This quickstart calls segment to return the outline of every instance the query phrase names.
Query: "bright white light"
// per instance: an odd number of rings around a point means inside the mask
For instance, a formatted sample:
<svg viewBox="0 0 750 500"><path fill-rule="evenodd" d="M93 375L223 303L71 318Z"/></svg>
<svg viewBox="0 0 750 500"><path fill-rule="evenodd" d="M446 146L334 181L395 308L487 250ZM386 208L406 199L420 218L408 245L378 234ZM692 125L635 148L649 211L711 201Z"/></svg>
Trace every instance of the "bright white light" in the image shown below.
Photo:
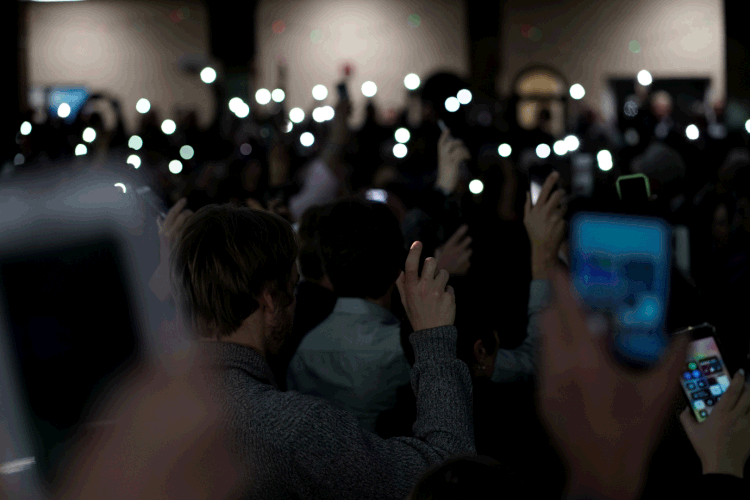
<svg viewBox="0 0 750 500"><path fill-rule="evenodd" d="M371 81L366 81L368 82L363 83L361 89L364 96L370 98L377 94L377 87L375 83Z"/></svg>
<svg viewBox="0 0 750 500"><path fill-rule="evenodd" d="M180 156L185 160L189 160L193 158L194 154L194 150L191 146L187 145L185 145L180 148Z"/></svg>
<svg viewBox="0 0 750 500"><path fill-rule="evenodd" d="M566 148L568 151L573 151L577 150L580 144L578 139L575 135L570 135L564 138L564 140Z"/></svg>
<svg viewBox="0 0 750 500"><path fill-rule="evenodd" d="M144 114L148 112L150 110L151 106L150 102L146 98L142 98L138 100L136 105L136 109L139 113Z"/></svg>
<svg viewBox="0 0 750 500"><path fill-rule="evenodd" d="M243 106L244 102L241 98L237 97L235 97L229 100L229 108L232 112L236 114L238 110L238 109L242 109L242 104Z"/></svg>
<svg viewBox="0 0 750 500"><path fill-rule="evenodd" d="M550 154L550 147L546 144L539 144L536 149L536 153L538 157L543 159L548 157Z"/></svg>
<svg viewBox="0 0 750 500"><path fill-rule="evenodd" d="M134 168L137 169L141 166L141 162L140 158L136 155L135 154L131 154L128 158L126 163L133 165Z"/></svg>
<svg viewBox="0 0 750 500"><path fill-rule="evenodd" d="M449 97L445 102L445 109L450 112L454 112L458 110L460 106L460 104L459 100L455 97Z"/></svg>
<svg viewBox="0 0 750 500"><path fill-rule="evenodd" d="M686 129L686 135L689 140L695 140L699 138L699 130L697 126L693 124L690 124Z"/></svg>
<svg viewBox="0 0 750 500"><path fill-rule="evenodd" d="M179 174L182 170L182 163L178 160L172 160L169 164L169 169L171 173L175 174Z"/></svg>
<svg viewBox="0 0 750 500"><path fill-rule="evenodd" d="M70 106L66 103L62 103L58 108L57 113L58 111L58 116L61 118L67 118L70 114L71 110Z"/></svg>
<svg viewBox="0 0 750 500"><path fill-rule="evenodd" d="M562 140L557 140L553 145L553 149L556 155L561 156L565 155L568 152L567 147L564 141Z"/></svg>
<svg viewBox="0 0 750 500"><path fill-rule="evenodd" d="M606 150L600 150L597 155L597 160L599 168L603 171L608 171L612 169L613 165L612 156L610 152Z"/></svg>
<svg viewBox="0 0 750 500"><path fill-rule="evenodd" d="M25 158L23 154L19 153L14 157L14 165L17 166L22 164L25 162Z"/></svg>
<svg viewBox="0 0 750 500"><path fill-rule="evenodd" d="M26 121L21 124L20 131L20 133L25 136L30 134L32 130L32 126L30 122Z"/></svg>
<svg viewBox="0 0 750 500"><path fill-rule="evenodd" d="M207 84L213 83L216 79L217 74L215 70L210 67L206 67L201 71L200 76L202 81Z"/></svg>
<svg viewBox="0 0 750 500"><path fill-rule="evenodd" d="M96 132L93 128L89 127L87 127L83 132L83 140L86 142L90 143L94 141L96 137Z"/></svg>
<svg viewBox="0 0 750 500"><path fill-rule="evenodd" d="M287 133L291 132L293 128L293 124L291 121L287 121L289 122L286 122L284 132Z"/></svg>
<svg viewBox="0 0 750 500"><path fill-rule="evenodd" d="M174 121L170 119L166 119L168 120L164 120L161 126L161 130L167 135L170 135L175 132L176 128L176 125Z"/></svg>
<svg viewBox="0 0 750 500"><path fill-rule="evenodd" d="M653 80L652 76L646 69L640 71L637 75L637 79L640 84L644 86L647 86L651 84Z"/></svg>
<svg viewBox="0 0 750 500"><path fill-rule="evenodd" d="M411 73L405 77L404 82L406 88L410 90L414 90L418 88L421 82L419 76L413 73Z"/></svg>
<svg viewBox="0 0 750 500"><path fill-rule="evenodd" d="M135 135L131 136L128 142L128 145L131 149L138 150L142 147L143 143L142 139L139 136Z"/></svg>
<svg viewBox="0 0 750 500"><path fill-rule="evenodd" d="M470 91L467 89L463 89L458 92L457 97L457 98L462 105L466 105L470 103L472 99L472 95Z"/></svg>
<svg viewBox="0 0 750 500"><path fill-rule="evenodd" d="M318 107L313 110L312 115L314 121L318 123L325 121L326 117L326 112L322 107Z"/></svg>
<svg viewBox="0 0 750 500"><path fill-rule="evenodd" d="M250 112L250 107L244 102L237 106L237 109L235 113L237 117L242 118L244 118L248 116Z"/></svg>
<svg viewBox="0 0 750 500"><path fill-rule="evenodd" d="M289 117L292 122L295 123L300 123L304 120L305 116L305 115L304 111L300 108L298 107L294 107L296 108L291 109L289 113Z"/></svg>
<svg viewBox="0 0 750 500"><path fill-rule="evenodd" d="M506 143L502 144L498 147L498 154L502 157L507 157L511 155L512 149L510 145Z"/></svg>
<svg viewBox="0 0 750 500"><path fill-rule="evenodd" d="M304 132L300 137L300 142L303 146L307 147L312 146L315 140L313 134L309 132Z"/></svg>
<svg viewBox="0 0 750 500"><path fill-rule="evenodd" d="M335 114L333 107L329 106L325 106L322 108L324 112L324 119L327 121L331 120L334 118Z"/></svg>
<svg viewBox="0 0 750 500"><path fill-rule="evenodd" d="M284 90L278 88L274 90L273 91L271 95L274 102L278 103L282 102L285 98L285 94Z"/></svg>
<svg viewBox="0 0 750 500"><path fill-rule="evenodd" d="M270 91L264 88L260 88L255 94L255 98L258 104L264 105L268 104L271 100L271 95Z"/></svg>
<svg viewBox="0 0 750 500"><path fill-rule="evenodd" d="M585 93L585 90L583 86L577 83L571 86L569 91L572 98L578 100L584 97Z"/></svg>
<svg viewBox="0 0 750 500"><path fill-rule="evenodd" d="M400 143L405 143L409 141L410 139L410 133L408 129L402 127L402 128L397 129L395 132L395 139Z"/></svg>
<svg viewBox="0 0 750 500"><path fill-rule="evenodd" d="M324 100L328 96L328 92L327 88L323 85L322 84L318 84L313 87L312 92L313 98L320 101L320 100Z"/></svg>
<svg viewBox="0 0 750 500"><path fill-rule="evenodd" d="M393 148L393 153L395 157L399 158L403 158L407 155L408 149L406 145L401 143L397 143Z"/></svg>
<svg viewBox="0 0 750 500"><path fill-rule="evenodd" d="M120 187L118 188L122 189L123 194L124 193L126 193L126 188L125 184L121 183L115 183L114 186L116 187Z"/></svg>
<svg viewBox="0 0 750 500"><path fill-rule="evenodd" d="M750 119L746 121L745 126L747 132L750 133Z"/></svg>
<svg viewBox="0 0 750 500"><path fill-rule="evenodd" d="M469 188L470 192L474 194L481 194L484 188L482 181L478 179L473 179L469 184Z"/></svg>
<svg viewBox="0 0 750 500"><path fill-rule="evenodd" d="M79 156L87 154L87 147L83 144L78 144L75 149L75 156Z"/></svg>

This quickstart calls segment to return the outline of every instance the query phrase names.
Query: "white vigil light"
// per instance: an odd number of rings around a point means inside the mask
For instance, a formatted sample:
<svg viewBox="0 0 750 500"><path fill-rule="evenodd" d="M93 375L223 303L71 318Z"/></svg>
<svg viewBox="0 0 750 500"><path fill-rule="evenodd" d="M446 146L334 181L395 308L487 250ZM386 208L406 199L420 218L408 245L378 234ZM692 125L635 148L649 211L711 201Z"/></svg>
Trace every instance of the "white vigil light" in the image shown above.
<svg viewBox="0 0 750 500"><path fill-rule="evenodd" d="M469 189L472 194L479 194L483 192L484 186L482 181L478 179L473 179L469 184Z"/></svg>
<svg viewBox="0 0 750 500"><path fill-rule="evenodd" d="M289 119L294 123L300 123L304 120L305 116L305 115L304 111L300 108L298 107L294 107L296 108L291 109L289 113Z"/></svg>
<svg viewBox="0 0 750 500"><path fill-rule="evenodd" d="M323 115L325 120L328 121L332 120L334 118L335 114L334 108L330 106L325 106L321 109L323 109L324 115Z"/></svg>
<svg viewBox="0 0 750 500"><path fill-rule="evenodd" d="M408 152L408 149L406 145L401 143L399 143L393 146L393 153L396 158L404 158Z"/></svg>
<svg viewBox="0 0 750 500"><path fill-rule="evenodd" d="M123 190L121 191L124 193L126 193L126 188L125 184L121 183L115 183L114 186L119 188Z"/></svg>
<svg viewBox="0 0 750 500"><path fill-rule="evenodd" d="M143 146L143 141L139 136L135 135L131 136L128 142L128 145L131 149L138 150Z"/></svg>
<svg viewBox="0 0 750 500"><path fill-rule="evenodd" d="M553 149L556 155L561 156L565 155L568 152L567 147L564 141L562 140L557 140L553 145Z"/></svg>
<svg viewBox="0 0 750 500"><path fill-rule="evenodd" d="M264 88L260 88L262 89L257 90L255 96L256 102L261 105L267 105L271 100L271 94L269 90Z"/></svg>
<svg viewBox="0 0 750 500"><path fill-rule="evenodd" d="M202 81L207 84L213 83L216 79L217 73L212 67L206 67L201 71L200 76Z"/></svg>
<svg viewBox="0 0 750 500"><path fill-rule="evenodd" d="M646 69L640 71L637 75L637 79L640 84L644 86L647 86L651 84L653 80L652 76Z"/></svg>
<svg viewBox="0 0 750 500"><path fill-rule="evenodd" d="M20 133L25 136L30 134L32 130L32 126L30 122L26 121L24 121L21 125L20 129Z"/></svg>
<svg viewBox="0 0 750 500"><path fill-rule="evenodd" d="M86 155L87 153L87 147L83 144L78 144L75 149L75 155L78 156Z"/></svg>
<svg viewBox="0 0 750 500"><path fill-rule="evenodd" d="M284 132L287 133L291 132L293 128L293 124L291 121L287 121L285 124Z"/></svg>
<svg viewBox="0 0 750 500"><path fill-rule="evenodd" d="M328 92L327 88L323 85L322 84L318 84L313 87L312 92L313 98L316 100L324 100L328 96Z"/></svg>
<svg viewBox="0 0 750 500"><path fill-rule="evenodd" d="M170 119L166 119L168 120L164 120L161 126L161 129L165 135L170 135L174 133L176 129L176 125L174 121Z"/></svg>
<svg viewBox="0 0 750 500"><path fill-rule="evenodd" d="M303 146L307 147L312 146L315 140L315 139L312 133L308 132L304 132L300 137L300 142Z"/></svg>
<svg viewBox="0 0 750 500"><path fill-rule="evenodd" d="M17 166L22 164L25 162L25 158L23 154L19 153L16 155L15 156L13 161L15 166Z"/></svg>
<svg viewBox="0 0 750 500"><path fill-rule="evenodd" d="M458 92L457 96L456 96L461 105L466 105L470 103L472 99L472 95L470 91L467 89L463 89Z"/></svg>
<svg viewBox="0 0 750 500"><path fill-rule="evenodd" d="M242 109L241 108L244 103L242 99L238 97L235 97L229 100L229 108L232 112L236 114L238 109Z"/></svg>
<svg viewBox="0 0 750 500"><path fill-rule="evenodd" d="M404 84L408 90L414 90L418 88L421 82L419 76L413 73L406 75L404 80Z"/></svg>
<svg viewBox="0 0 750 500"><path fill-rule="evenodd" d="M568 135L564 140L566 148L569 151L573 151L577 150L580 144L578 139L576 136L572 135Z"/></svg>
<svg viewBox="0 0 750 500"><path fill-rule="evenodd" d="M746 121L745 126L747 132L750 133L750 119Z"/></svg>
<svg viewBox="0 0 750 500"><path fill-rule="evenodd" d="M603 171L607 171L611 170L613 166L613 162L611 153L607 150L602 150L597 153L597 160L599 168Z"/></svg>
<svg viewBox="0 0 750 500"><path fill-rule="evenodd" d="M182 163L178 160L172 160L169 164L169 171L174 174L179 174L182 170Z"/></svg>
<svg viewBox="0 0 750 500"><path fill-rule="evenodd" d="M549 157L550 153L550 147L546 144L539 144L536 148L536 153L538 157L543 159Z"/></svg>
<svg viewBox="0 0 750 500"><path fill-rule="evenodd" d="M285 94L284 90L276 88L271 94L271 96L274 102L279 103L285 100Z"/></svg>
<svg viewBox="0 0 750 500"><path fill-rule="evenodd" d="M410 137L410 133L408 129L402 127L402 128L397 129L395 132L395 139L400 143L405 143L409 141Z"/></svg>
<svg viewBox="0 0 750 500"><path fill-rule="evenodd" d="M690 124L686 129L686 137L690 140L695 140L699 138L699 131L698 127L694 124Z"/></svg>
<svg viewBox="0 0 750 500"><path fill-rule="evenodd" d="M313 110L312 115L313 120L318 123L325 121L326 112L325 111L322 107L318 107Z"/></svg>
<svg viewBox="0 0 750 500"><path fill-rule="evenodd" d="M507 157L511 155L512 149L510 145L506 143L502 143L498 148L498 154L502 157Z"/></svg>
<svg viewBox="0 0 750 500"><path fill-rule="evenodd" d="M573 99L578 100L584 97L585 93L585 91L584 87L580 84L576 83L571 86L569 90L570 95Z"/></svg>
<svg viewBox="0 0 750 500"><path fill-rule="evenodd" d="M151 105L148 99L144 98L142 98L137 101L136 105L136 109L139 113L143 114L147 113L150 109Z"/></svg>
<svg viewBox="0 0 750 500"><path fill-rule="evenodd" d="M377 94L377 87L375 83L371 81L368 81L364 83L363 84L361 89L364 96L370 98Z"/></svg>
<svg viewBox="0 0 750 500"><path fill-rule="evenodd" d="M57 112L59 117L62 118L66 118L70 115L71 111L71 107L66 103L62 103L58 108Z"/></svg>
<svg viewBox="0 0 750 500"><path fill-rule="evenodd" d="M93 142L96 138L96 132L93 128L89 127L87 127L83 132L82 136L84 141L89 143Z"/></svg>
<svg viewBox="0 0 750 500"><path fill-rule="evenodd" d="M141 162L140 158L136 155L135 154L131 154L127 159L127 163L133 165L134 168L137 169L141 166Z"/></svg>
<svg viewBox="0 0 750 500"><path fill-rule="evenodd" d="M194 150L191 146L187 145L185 145L180 148L180 156L185 160L189 160L193 158L194 154Z"/></svg>
<svg viewBox="0 0 750 500"><path fill-rule="evenodd" d="M237 111L236 109L235 113L238 118L244 118L248 116L250 112L250 107L244 102L237 106Z"/></svg>
<svg viewBox="0 0 750 500"><path fill-rule="evenodd" d="M455 112L460 108L460 104L459 100L455 97L449 97L445 102L445 109L449 112Z"/></svg>

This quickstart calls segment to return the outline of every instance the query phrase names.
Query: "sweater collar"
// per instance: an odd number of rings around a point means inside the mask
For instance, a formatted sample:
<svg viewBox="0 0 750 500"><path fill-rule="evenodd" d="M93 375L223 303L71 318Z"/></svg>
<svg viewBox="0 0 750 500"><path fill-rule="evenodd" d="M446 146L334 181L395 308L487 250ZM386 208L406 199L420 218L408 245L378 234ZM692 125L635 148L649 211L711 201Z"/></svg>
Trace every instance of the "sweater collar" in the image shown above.
<svg viewBox="0 0 750 500"><path fill-rule="evenodd" d="M261 383L272 385L275 388L279 388L268 362L260 353L249 347L229 342L208 342L200 341L198 347L207 357L211 366L225 369L228 368L237 368L246 372Z"/></svg>

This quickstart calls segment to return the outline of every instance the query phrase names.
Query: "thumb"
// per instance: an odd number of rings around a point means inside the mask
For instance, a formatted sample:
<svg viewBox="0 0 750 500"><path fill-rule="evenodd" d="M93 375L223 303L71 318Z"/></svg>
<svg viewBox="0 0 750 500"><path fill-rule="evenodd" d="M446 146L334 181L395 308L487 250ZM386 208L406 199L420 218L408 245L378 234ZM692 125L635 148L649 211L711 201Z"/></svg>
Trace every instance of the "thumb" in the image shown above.
<svg viewBox="0 0 750 500"><path fill-rule="evenodd" d="M688 435L692 435L693 432L698 424L697 420L691 415L692 411L690 406L687 406L680 415L680 420L685 430Z"/></svg>
<svg viewBox="0 0 750 500"><path fill-rule="evenodd" d="M406 299L404 287L404 281L405 277L403 271L401 271L396 281L396 285L400 295L403 306L406 308Z"/></svg>

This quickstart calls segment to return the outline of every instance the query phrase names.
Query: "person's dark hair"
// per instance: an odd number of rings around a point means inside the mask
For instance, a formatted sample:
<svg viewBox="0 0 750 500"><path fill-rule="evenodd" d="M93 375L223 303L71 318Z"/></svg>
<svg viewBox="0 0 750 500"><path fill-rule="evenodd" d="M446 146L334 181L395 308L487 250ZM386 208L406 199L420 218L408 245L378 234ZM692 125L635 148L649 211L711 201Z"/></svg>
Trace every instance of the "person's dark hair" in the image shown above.
<svg viewBox="0 0 750 500"><path fill-rule="evenodd" d="M488 491L496 491L499 477L502 473L502 468L500 462L487 456L470 456L453 458L430 470L422 477L410 494L409 500L452 500L458 498L478 498L486 495Z"/></svg>
<svg viewBox="0 0 750 500"><path fill-rule="evenodd" d="M456 317L454 323L458 333L457 348L457 358L465 362L470 368L477 363L474 353L474 344L481 339L485 348L488 352L493 353L497 347L492 321L493 308L490 300L474 294L474 296L462 297L461 304L457 304Z"/></svg>
<svg viewBox="0 0 750 500"><path fill-rule="evenodd" d="M330 211L332 205L327 205L323 206L314 206L307 210L301 217L297 233L300 241L300 250L299 255L300 271L303 277L309 280L321 280L325 274L319 251L318 234L318 228L321 218L325 217Z"/></svg>
<svg viewBox="0 0 750 500"><path fill-rule="evenodd" d="M460 77L453 73L449 72L437 72L428 77L424 82L418 91L420 96L423 101L431 103L437 110L442 110L446 99L451 96L455 96L459 90L467 87L467 85Z"/></svg>
<svg viewBox="0 0 750 500"><path fill-rule="evenodd" d="M257 298L267 289L282 307L286 307L295 299L289 287L293 266L296 262L298 247L296 236L290 224L275 214L243 207L226 204L205 206L190 217L171 252L171 285L178 311L198 336L211 338L228 336L238 329L244 320L259 308Z"/></svg>
<svg viewBox="0 0 750 500"><path fill-rule="evenodd" d="M324 270L333 285L335 294L340 297L380 298L385 295L389 288L395 281L405 262L406 252L404 240L398 221L388 207L382 204L355 199L346 199L334 204L327 215L321 218L318 225L320 250L323 261Z"/></svg>

